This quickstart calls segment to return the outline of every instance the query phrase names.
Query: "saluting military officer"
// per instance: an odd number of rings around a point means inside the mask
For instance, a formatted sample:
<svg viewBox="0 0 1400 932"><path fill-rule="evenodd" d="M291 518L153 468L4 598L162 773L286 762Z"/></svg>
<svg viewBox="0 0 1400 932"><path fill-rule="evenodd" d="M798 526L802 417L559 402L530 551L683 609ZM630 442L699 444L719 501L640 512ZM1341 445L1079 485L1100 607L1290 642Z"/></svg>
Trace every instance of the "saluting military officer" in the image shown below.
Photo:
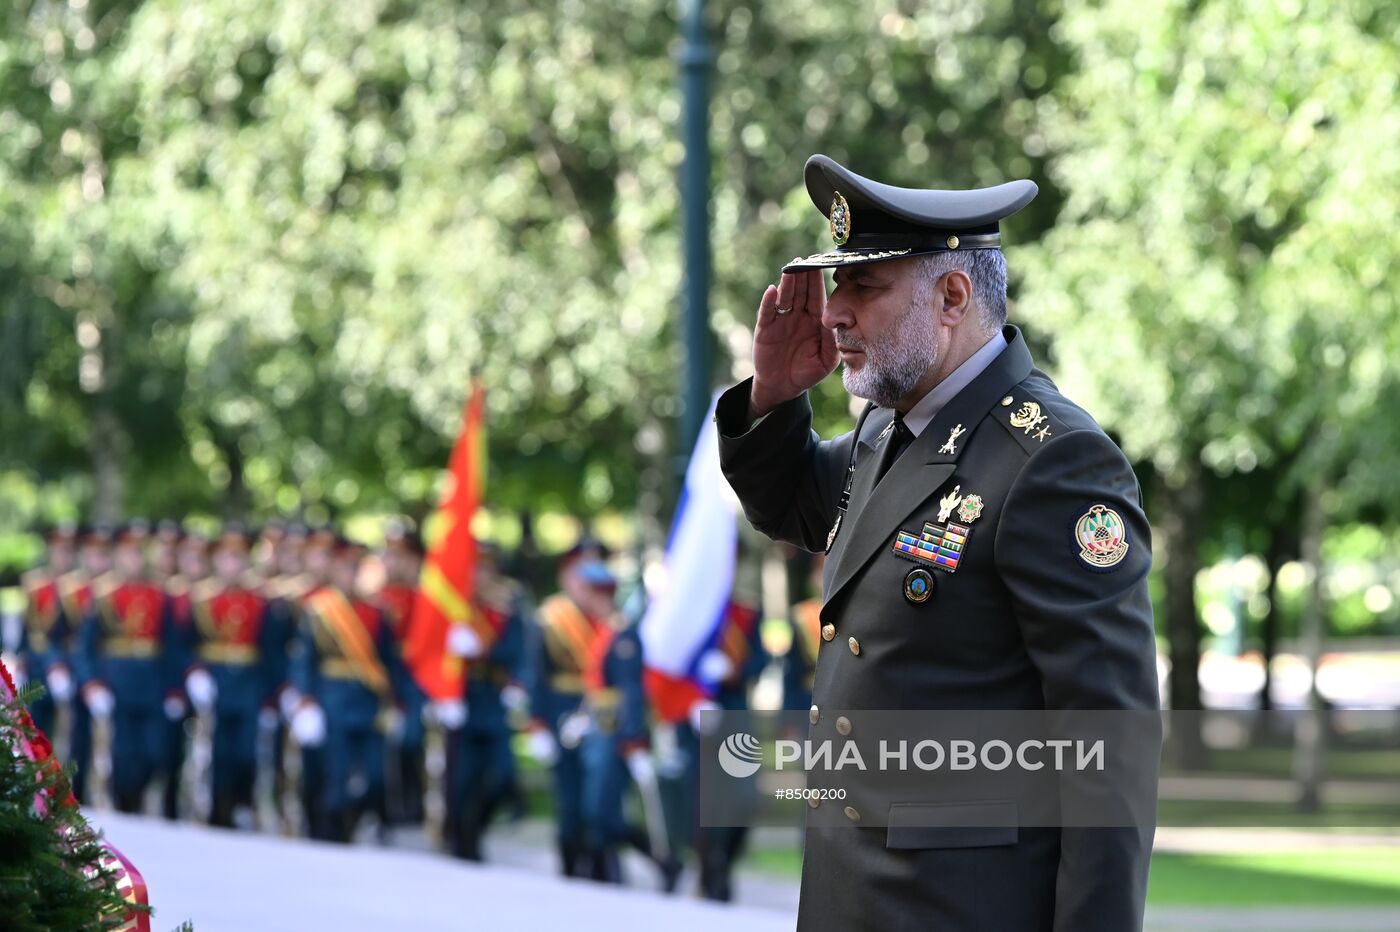
<svg viewBox="0 0 1400 932"><path fill-rule="evenodd" d="M998 223L1029 203L1038 189L1029 180L969 191L915 190L877 183L817 154L805 165L806 190L828 220L835 249L790 263L761 299L754 339L754 376L725 393L716 409L723 468L753 525L771 537L826 553L821 638L810 716L812 741L860 730L860 710L1136 710L1156 714L1158 701L1151 608L1147 588L1151 546L1138 483L1124 455L1090 417L1035 368L1021 332L1006 324L1006 270ZM808 819L798 929L1124 931L1141 927L1153 827L977 829L980 809L959 812L956 801L913 827L850 801L842 827ZM825 442L813 431L808 392L840 364L845 389L869 402L853 431ZM822 269L834 268L835 290L827 295Z"/></svg>

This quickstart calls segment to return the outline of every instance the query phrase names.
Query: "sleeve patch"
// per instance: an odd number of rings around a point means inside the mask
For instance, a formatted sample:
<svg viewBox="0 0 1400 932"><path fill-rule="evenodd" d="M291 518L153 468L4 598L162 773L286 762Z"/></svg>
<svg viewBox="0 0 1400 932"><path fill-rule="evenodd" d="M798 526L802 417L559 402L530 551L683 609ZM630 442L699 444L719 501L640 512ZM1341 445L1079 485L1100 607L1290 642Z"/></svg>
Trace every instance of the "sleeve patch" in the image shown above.
<svg viewBox="0 0 1400 932"><path fill-rule="evenodd" d="M1073 535L1080 560L1089 568L1096 571L1108 571L1119 565L1126 557L1130 548L1126 524L1118 513L1102 503L1092 505L1089 510L1078 518L1073 529Z"/></svg>

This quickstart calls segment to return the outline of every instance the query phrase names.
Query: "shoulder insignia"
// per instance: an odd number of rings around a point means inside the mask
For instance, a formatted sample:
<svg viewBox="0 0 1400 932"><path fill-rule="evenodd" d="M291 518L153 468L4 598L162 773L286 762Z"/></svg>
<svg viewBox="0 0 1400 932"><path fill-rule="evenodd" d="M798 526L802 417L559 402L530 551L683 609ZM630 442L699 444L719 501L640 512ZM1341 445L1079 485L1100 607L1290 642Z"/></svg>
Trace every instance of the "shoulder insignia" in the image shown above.
<svg viewBox="0 0 1400 932"><path fill-rule="evenodd" d="M1035 398L1018 387L1014 388L994 406L989 416L1003 426L1018 442L1030 455L1047 441L1064 432L1063 425Z"/></svg>
<svg viewBox="0 0 1400 932"><path fill-rule="evenodd" d="M1101 571L1111 569L1121 563L1130 549L1127 527L1119 514L1105 504L1099 503L1091 506L1089 510L1077 519L1073 531L1080 559L1092 569Z"/></svg>

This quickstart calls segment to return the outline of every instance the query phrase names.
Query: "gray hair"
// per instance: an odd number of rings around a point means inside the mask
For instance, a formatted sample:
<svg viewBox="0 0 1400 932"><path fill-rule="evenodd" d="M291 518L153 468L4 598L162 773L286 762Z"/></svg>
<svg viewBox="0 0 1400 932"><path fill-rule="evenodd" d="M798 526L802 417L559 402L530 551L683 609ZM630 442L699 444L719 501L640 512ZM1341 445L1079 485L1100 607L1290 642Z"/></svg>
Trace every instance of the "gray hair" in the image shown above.
<svg viewBox="0 0 1400 932"><path fill-rule="evenodd" d="M919 257L917 270L922 288L931 296L933 285L949 272L959 269L969 276L972 286L972 297L981 327L989 332L999 330L1007 321L1007 267L1004 254L998 249L972 249L965 251L943 251Z"/></svg>

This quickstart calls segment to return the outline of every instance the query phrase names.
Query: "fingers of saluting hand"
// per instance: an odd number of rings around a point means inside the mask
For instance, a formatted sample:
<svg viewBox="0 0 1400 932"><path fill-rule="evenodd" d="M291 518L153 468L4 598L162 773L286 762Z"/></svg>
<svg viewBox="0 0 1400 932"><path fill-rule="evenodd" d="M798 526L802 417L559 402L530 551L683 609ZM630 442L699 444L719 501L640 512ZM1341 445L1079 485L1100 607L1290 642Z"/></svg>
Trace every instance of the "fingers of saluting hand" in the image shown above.
<svg viewBox="0 0 1400 932"><path fill-rule="evenodd" d="M777 309L779 290L777 286L770 284L765 290L759 306L757 318L757 326L761 328L772 324L777 315Z"/></svg>
<svg viewBox="0 0 1400 932"><path fill-rule="evenodd" d="M796 276L788 273L782 273L778 287L777 304L777 312L784 315L794 307L795 291L797 285Z"/></svg>

